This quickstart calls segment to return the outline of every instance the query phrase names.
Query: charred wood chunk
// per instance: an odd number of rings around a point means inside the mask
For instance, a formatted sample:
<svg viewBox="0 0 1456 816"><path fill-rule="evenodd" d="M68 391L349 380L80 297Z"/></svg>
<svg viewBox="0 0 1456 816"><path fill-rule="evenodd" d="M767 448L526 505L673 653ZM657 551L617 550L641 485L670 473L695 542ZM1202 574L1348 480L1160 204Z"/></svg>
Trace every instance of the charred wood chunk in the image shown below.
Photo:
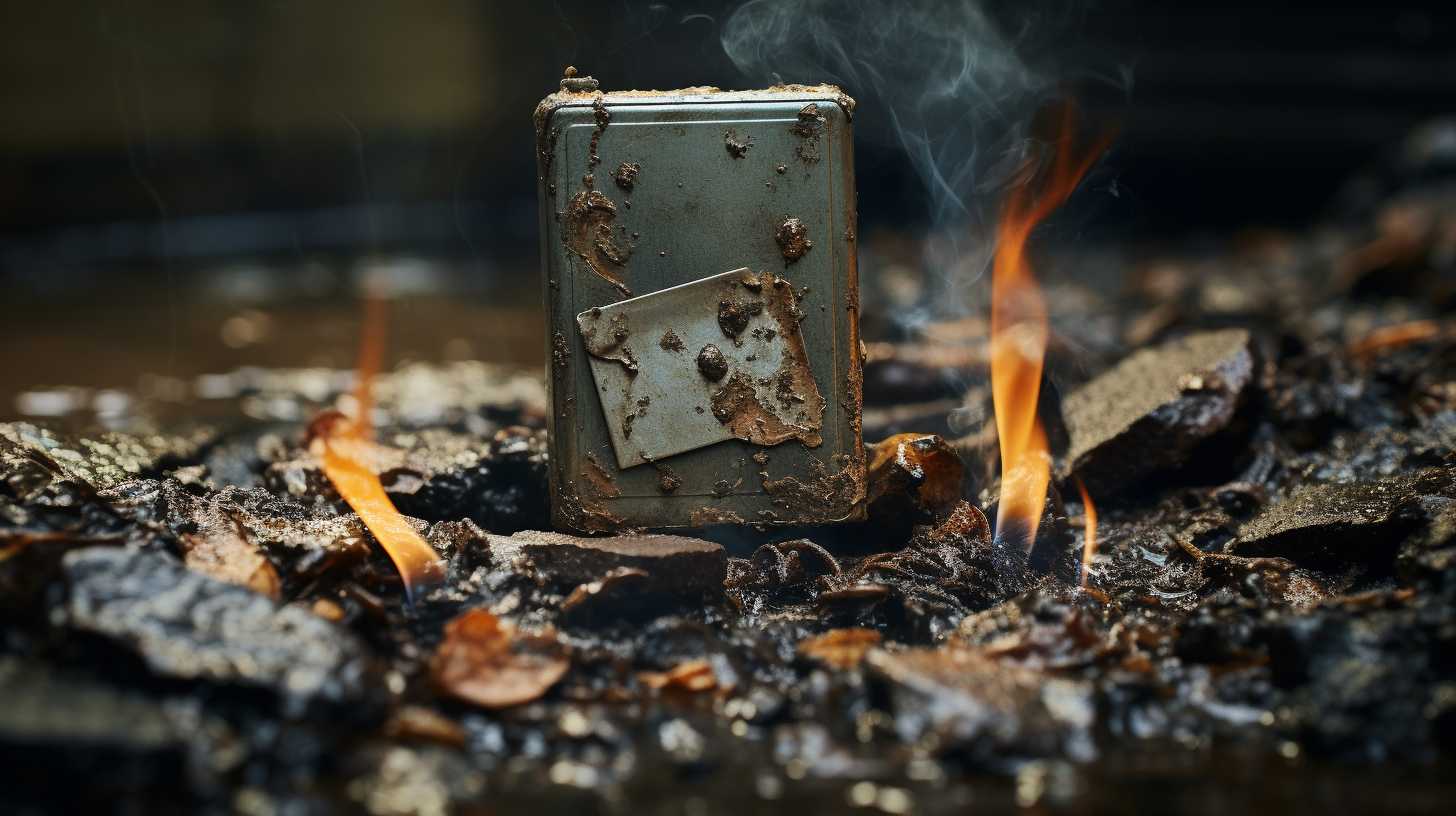
<svg viewBox="0 0 1456 816"><path fill-rule="evenodd" d="M522 531L504 542L505 548L517 547L545 579L567 590L605 578L615 570L625 567L646 573L641 585L643 591L674 596L721 596L726 570L726 555L721 545L703 540L674 535L625 535L597 538L585 538L550 532ZM490 536L492 547L502 537Z"/></svg>
<svg viewBox="0 0 1456 816"><path fill-rule="evenodd" d="M1235 329L1192 335L1156 348L1137 352L1066 396L1062 404L1070 448L1057 474L1061 479L1078 475L1094 495L1115 495L1153 473L1187 463L1197 447L1229 426L1255 373L1249 333Z"/></svg>
<svg viewBox="0 0 1456 816"><path fill-rule="evenodd" d="M1239 555L1279 556L1311 568L1338 571L1358 564L1388 572L1403 540L1421 528L1428 518L1424 506L1433 499L1442 504L1456 498L1456 467L1447 466L1365 483L1308 485L1296 489L1288 498L1265 509L1242 527L1232 549Z"/></svg>
<svg viewBox="0 0 1456 816"><path fill-rule="evenodd" d="M370 652L354 635L297 606L284 606L239 586L218 581L189 570L169 556L155 552L94 548L69 553L62 564L71 591L64 612L71 628L100 635L135 651L154 672L170 677L265 689L276 694L288 712L301 713L317 703L354 706L372 700L380 687L378 669Z"/></svg>
<svg viewBox="0 0 1456 816"><path fill-rule="evenodd" d="M547 517L547 474L544 433L514 426L498 430L493 437L436 429L382 435L367 464L378 473L382 486L401 513L430 521L470 518L486 528L507 531L542 525ZM264 482L272 491L307 498L321 497L334 502L337 494L322 469L322 460L308 451L300 450L291 458L271 464L264 473Z"/></svg>

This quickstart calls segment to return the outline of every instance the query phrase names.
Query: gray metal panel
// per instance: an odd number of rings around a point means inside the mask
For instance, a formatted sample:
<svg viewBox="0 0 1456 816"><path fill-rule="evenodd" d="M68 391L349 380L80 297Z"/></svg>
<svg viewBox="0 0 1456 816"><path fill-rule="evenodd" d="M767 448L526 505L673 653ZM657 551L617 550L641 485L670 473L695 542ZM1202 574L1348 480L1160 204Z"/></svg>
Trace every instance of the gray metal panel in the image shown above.
<svg viewBox="0 0 1456 816"><path fill-rule="evenodd" d="M599 532L628 527L696 526L717 522L805 523L861 517L863 492L852 154L848 117L834 88L779 91L768 98L664 95L660 97L574 94L558 107L544 103L539 129L545 291L551 352L553 508L558 527ZM650 467L619 468L575 316L585 311L742 267L783 276L802 292L800 329L814 381L825 400L822 443L812 448L796 440L768 447L732 440L669 457ZM776 236L787 218L799 218L813 247L791 263ZM613 173L625 163L640 167L629 187L616 183Z"/></svg>

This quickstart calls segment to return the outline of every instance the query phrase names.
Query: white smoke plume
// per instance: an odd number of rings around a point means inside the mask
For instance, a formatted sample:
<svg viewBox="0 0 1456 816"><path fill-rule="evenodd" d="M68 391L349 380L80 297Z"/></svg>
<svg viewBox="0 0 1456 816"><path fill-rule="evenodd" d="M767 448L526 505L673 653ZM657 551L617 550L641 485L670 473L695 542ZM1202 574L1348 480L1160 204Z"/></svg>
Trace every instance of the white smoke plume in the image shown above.
<svg viewBox="0 0 1456 816"><path fill-rule="evenodd" d="M749 0L724 21L721 37L724 49L740 70L760 81L831 82L842 86L860 101L864 115L856 124L862 138L890 138L902 147L924 185L931 204L931 218L938 227L985 221L1008 174L1016 167L1027 124L1036 108L1055 90L1055 79L1029 65L1018 50L1030 28L1024 19L1014 37L1003 30L1012 23L994 18L979 0L867 0L858 3L829 0ZM1046 17L1035 27L1048 29Z"/></svg>

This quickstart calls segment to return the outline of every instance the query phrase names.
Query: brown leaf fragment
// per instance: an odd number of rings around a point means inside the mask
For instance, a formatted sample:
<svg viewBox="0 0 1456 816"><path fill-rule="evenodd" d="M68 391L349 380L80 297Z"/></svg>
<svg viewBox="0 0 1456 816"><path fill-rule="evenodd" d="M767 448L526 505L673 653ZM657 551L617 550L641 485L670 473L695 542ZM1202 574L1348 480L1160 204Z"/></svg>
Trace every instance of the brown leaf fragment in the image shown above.
<svg viewBox="0 0 1456 816"><path fill-rule="evenodd" d="M431 742L457 748L464 747L466 739L466 733L460 725L433 709L415 705L405 705L396 710L384 726L385 735L396 740L422 742Z"/></svg>
<svg viewBox="0 0 1456 816"><path fill-rule="evenodd" d="M484 609L472 609L463 613L446 625L444 639L430 663L432 681L442 693L485 708L506 708L538 699L564 676L570 665L565 646L551 634L521 635Z"/></svg>
<svg viewBox="0 0 1456 816"><path fill-rule="evenodd" d="M313 613L318 616L332 622L337 622L343 619L345 611L336 601L326 598L318 598L313 603L310 608Z"/></svg>
<svg viewBox="0 0 1456 816"><path fill-rule="evenodd" d="M867 652L881 642L881 635L877 630L862 628L844 628L831 630L821 635L805 639L798 644L797 651L802 655L822 662L834 668L845 670L856 668L860 663Z"/></svg>
<svg viewBox="0 0 1456 816"><path fill-rule="evenodd" d="M245 587L273 599L279 598L281 586L279 575L272 564L248 537L241 526L231 517L222 517L214 524L203 526L198 532L181 536L185 565L190 569L219 580Z"/></svg>
<svg viewBox="0 0 1456 816"><path fill-rule="evenodd" d="M682 662L665 672L640 672L637 677L643 685L652 690L660 692L678 692L701 693L729 689L732 685L721 685L709 662L704 659L695 659Z"/></svg>

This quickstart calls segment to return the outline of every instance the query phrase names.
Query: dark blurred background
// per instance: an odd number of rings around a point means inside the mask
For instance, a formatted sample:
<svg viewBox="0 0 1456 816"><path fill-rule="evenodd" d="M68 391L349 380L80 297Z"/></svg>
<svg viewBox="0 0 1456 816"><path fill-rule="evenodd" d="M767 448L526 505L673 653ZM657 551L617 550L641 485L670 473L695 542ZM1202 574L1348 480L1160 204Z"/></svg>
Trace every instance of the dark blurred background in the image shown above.
<svg viewBox="0 0 1456 816"><path fill-rule="evenodd" d="M605 89L751 85L722 51L719 26L737 4L720 1L495 3L452 1L195 2L5 3L0 12L0 326L0 415L37 412L16 396L51 383L130 388L142 377L163 394L200 373L245 365L348 365L357 327L351 295L362 280L383 280L400 296L391 347L398 359L482 358L532 364L540 359L532 109L570 63L599 78ZM1338 7L1126 2L987 4L1009 38L1064 65L1086 66L1115 90L1090 99L1119 123L1118 142L1098 181L1111 193L1098 207L1096 235L1106 240L1165 241L1254 225L1297 225L1326 216L1351 178L1385 160L1413 128L1456 106L1456 17L1447 4L1365 3ZM862 235L915 235L929 216L924 190L891 140L871 138L885 128L875 107L863 106L856 123Z"/></svg>

